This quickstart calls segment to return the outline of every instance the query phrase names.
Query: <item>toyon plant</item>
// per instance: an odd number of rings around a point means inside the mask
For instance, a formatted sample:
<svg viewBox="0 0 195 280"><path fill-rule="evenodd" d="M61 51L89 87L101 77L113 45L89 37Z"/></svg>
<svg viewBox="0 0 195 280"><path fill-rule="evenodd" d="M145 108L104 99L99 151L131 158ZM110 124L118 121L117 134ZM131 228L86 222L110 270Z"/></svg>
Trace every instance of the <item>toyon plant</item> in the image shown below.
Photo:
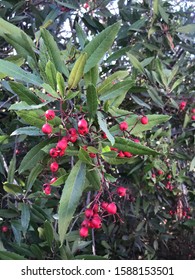
<svg viewBox="0 0 195 280"><path fill-rule="evenodd" d="M0 77L4 88L13 96L7 109L15 121L6 134L1 136L0 141L5 141L6 149L14 148L7 169L7 178L3 180L3 194L2 206L1 234L5 250L0 251L0 259L7 258L23 259L22 255L31 259L57 259L90 258L87 247L92 244L92 254L105 256L119 250L113 247L121 240L121 244L130 243L130 238L133 233L138 252L141 243L140 256L145 249L153 259L152 250L158 250L158 241L162 237L163 242L167 241L166 222L169 233L171 221L175 219L178 224L189 222L191 217L191 210L184 204L181 191L175 182L179 172L173 156L174 148L173 142L177 131L171 137L171 113L174 109L178 115L172 122L179 121L182 127L182 117L188 103L183 101L178 105L171 96L174 87L179 85L181 78L172 82L177 72L175 68L171 74L172 65L162 64L158 57L160 53L151 54L141 62L136 57L138 53L137 49L143 47L136 42L135 48L124 47L120 41L124 32L125 25L118 21L111 25L96 23L99 31L90 33L95 35L88 37L75 21L75 35L77 39L74 45L70 42L64 43L56 41L49 30L49 23L40 25L33 39L23 30L0 18L1 35L15 50L17 55L10 54L6 59L0 59ZM91 2L82 2L82 10L96 10L96 5ZM186 109L186 115L182 129L187 133L185 129L188 123L188 115L194 121L194 109L189 113ZM142 234L144 230L149 232L153 247L147 246L147 239ZM64 5L76 12L79 7L65 3ZM157 50L148 43L149 53ZM160 19L157 25L159 30L164 28ZM118 58L124 56L124 63L118 64ZM112 47L119 46L115 53L111 54ZM83 20L89 24L89 19L84 13ZM58 7L60 15L66 10ZM145 37L154 36L151 30ZM123 258L129 258L125 254L126 249L120 249L125 252ZM156 20L157 13L150 23ZM163 93L162 99L157 93ZM153 101L156 112L152 109ZM0 161L6 162L3 156ZM96 243L100 244L96 251Z"/></svg>

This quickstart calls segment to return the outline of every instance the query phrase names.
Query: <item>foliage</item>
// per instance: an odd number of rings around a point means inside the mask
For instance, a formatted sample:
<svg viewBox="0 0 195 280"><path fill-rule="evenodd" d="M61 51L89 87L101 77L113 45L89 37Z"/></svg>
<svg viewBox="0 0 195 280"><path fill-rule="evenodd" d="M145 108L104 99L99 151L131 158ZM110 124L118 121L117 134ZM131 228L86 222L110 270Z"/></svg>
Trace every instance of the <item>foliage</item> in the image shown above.
<svg viewBox="0 0 195 280"><path fill-rule="evenodd" d="M195 259L194 236L195 217L194 208L195 204L194 181L195 160L194 155L194 70L194 24L187 14L194 10L190 1L187 6L183 5L175 7L173 1L87 1L11 1L2 1L0 12L0 44L1 48L0 71L1 86L0 97L0 179L1 183L0 236L0 259L145 259ZM80 229L90 232L83 239ZM123 130L119 127L123 121L129 127ZM146 116L148 123L142 124L141 116ZM47 115L46 110L52 110L53 116ZM52 163L57 163L57 170L52 169ZM124 193L118 191L121 186ZM42 127L47 124L46 130Z"/></svg>

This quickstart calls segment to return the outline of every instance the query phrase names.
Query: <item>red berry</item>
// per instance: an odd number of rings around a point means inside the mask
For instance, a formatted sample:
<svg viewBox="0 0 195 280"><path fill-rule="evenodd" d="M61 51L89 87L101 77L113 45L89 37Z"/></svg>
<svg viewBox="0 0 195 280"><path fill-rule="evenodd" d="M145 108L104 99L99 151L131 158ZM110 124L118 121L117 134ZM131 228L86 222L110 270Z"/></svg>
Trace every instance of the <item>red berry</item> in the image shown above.
<svg viewBox="0 0 195 280"><path fill-rule="evenodd" d="M77 134L77 132L75 128L70 128L68 131L71 136L73 136Z"/></svg>
<svg viewBox="0 0 195 280"><path fill-rule="evenodd" d="M56 146L57 149L65 151L64 150L66 149L68 144L66 138L61 139L63 140L58 141L58 142Z"/></svg>
<svg viewBox="0 0 195 280"><path fill-rule="evenodd" d="M118 187L117 190L117 194L122 197L126 195L126 191L127 189L123 187Z"/></svg>
<svg viewBox="0 0 195 280"><path fill-rule="evenodd" d="M89 153L90 158L95 158L96 156L96 154L94 153Z"/></svg>
<svg viewBox="0 0 195 280"><path fill-rule="evenodd" d="M51 134L52 132L52 126L51 128L50 124L47 124L47 123L43 125L42 128L42 132L45 134Z"/></svg>
<svg viewBox="0 0 195 280"><path fill-rule="evenodd" d="M86 227L81 227L81 230L80 228L79 233L80 237L83 237L84 238L88 236L88 228Z"/></svg>
<svg viewBox="0 0 195 280"><path fill-rule="evenodd" d="M52 158L54 158L58 157L58 150L56 148L52 148L52 150L51 148L49 153Z"/></svg>
<svg viewBox="0 0 195 280"><path fill-rule="evenodd" d="M88 126L88 124L86 120L85 119L81 119L78 123L78 128L82 129L86 129Z"/></svg>
<svg viewBox="0 0 195 280"><path fill-rule="evenodd" d="M116 204L112 202L113 203L108 204L107 208L106 209L107 212L111 214L116 214L117 210Z"/></svg>
<svg viewBox="0 0 195 280"><path fill-rule="evenodd" d="M131 158L133 155L129 152L124 152L122 153L126 156L125 157Z"/></svg>
<svg viewBox="0 0 195 280"><path fill-rule="evenodd" d="M97 203L93 205L92 209L94 213L97 213L99 210L99 205Z"/></svg>
<svg viewBox="0 0 195 280"><path fill-rule="evenodd" d="M110 147L111 152L112 151L114 151L118 152L118 149L113 147Z"/></svg>
<svg viewBox="0 0 195 280"><path fill-rule="evenodd" d="M45 113L45 117L47 120L51 120L55 118L55 112L52 110L47 110Z"/></svg>
<svg viewBox="0 0 195 280"><path fill-rule="evenodd" d="M126 156L124 154L121 150L118 154L118 157L123 158Z"/></svg>
<svg viewBox="0 0 195 280"><path fill-rule="evenodd" d="M153 172L152 177L152 178L156 178L156 176Z"/></svg>
<svg viewBox="0 0 195 280"><path fill-rule="evenodd" d="M164 172L161 170L156 171L158 172L158 175L162 175Z"/></svg>
<svg viewBox="0 0 195 280"><path fill-rule="evenodd" d="M103 139L107 139L107 136L105 132L104 133L103 131L101 135Z"/></svg>
<svg viewBox="0 0 195 280"><path fill-rule="evenodd" d="M120 130L123 131L127 130L128 129L128 125L127 122L123 121L125 122L121 122L119 125Z"/></svg>
<svg viewBox="0 0 195 280"><path fill-rule="evenodd" d="M89 7L89 4L87 3L86 3L82 6L86 9L90 8Z"/></svg>
<svg viewBox="0 0 195 280"><path fill-rule="evenodd" d="M167 179L171 179L172 178L171 174L168 174L167 177Z"/></svg>
<svg viewBox="0 0 195 280"><path fill-rule="evenodd" d="M105 211L107 209L108 203L106 202L102 202L101 205L101 206Z"/></svg>
<svg viewBox="0 0 195 280"><path fill-rule="evenodd" d="M94 216L90 222L90 227L93 228L101 228L102 224L101 220L99 216L96 216L95 218Z"/></svg>
<svg viewBox="0 0 195 280"><path fill-rule="evenodd" d="M8 227L4 225L4 226L1 227L1 231L5 233L8 231Z"/></svg>
<svg viewBox="0 0 195 280"><path fill-rule="evenodd" d="M56 172L58 170L59 166L57 162L53 162L52 164L51 162L50 169L52 172Z"/></svg>
<svg viewBox="0 0 195 280"><path fill-rule="evenodd" d="M88 133L88 128L87 127L85 128L78 128L78 132L80 135L84 135Z"/></svg>
<svg viewBox="0 0 195 280"><path fill-rule="evenodd" d="M184 110L186 106L187 102L183 101L181 103L180 101L179 108L180 110Z"/></svg>
<svg viewBox="0 0 195 280"><path fill-rule="evenodd" d="M89 219L90 218L94 215L94 213L92 209L89 208L85 210L85 217Z"/></svg>
<svg viewBox="0 0 195 280"><path fill-rule="evenodd" d="M145 116L143 116L140 120L143 125L149 124L148 123L148 118Z"/></svg>
<svg viewBox="0 0 195 280"><path fill-rule="evenodd" d="M81 224L82 227L88 227L89 225L89 221L87 220L83 220L83 222Z"/></svg>
<svg viewBox="0 0 195 280"><path fill-rule="evenodd" d="M192 115L191 117L191 121L192 119L194 122L195 118L195 115Z"/></svg>
<svg viewBox="0 0 195 280"><path fill-rule="evenodd" d="M76 135L73 135L68 138L68 139L71 143L75 143L77 141L78 137L77 133Z"/></svg>
<svg viewBox="0 0 195 280"><path fill-rule="evenodd" d="M195 114L195 108L192 108L191 111L192 114Z"/></svg>
<svg viewBox="0 0 195 280"><path fill-rule="evenodd" d="M51 193L51 189L50 185L48 185L44 188L44 192L46 195L50 195Z"/></svg>
<svg viewBox="0 0 195 280"><path fill-rule="evenodd" d="M136 143L140 143L140 141L141 140L137 139L132 140Z"/></svg>

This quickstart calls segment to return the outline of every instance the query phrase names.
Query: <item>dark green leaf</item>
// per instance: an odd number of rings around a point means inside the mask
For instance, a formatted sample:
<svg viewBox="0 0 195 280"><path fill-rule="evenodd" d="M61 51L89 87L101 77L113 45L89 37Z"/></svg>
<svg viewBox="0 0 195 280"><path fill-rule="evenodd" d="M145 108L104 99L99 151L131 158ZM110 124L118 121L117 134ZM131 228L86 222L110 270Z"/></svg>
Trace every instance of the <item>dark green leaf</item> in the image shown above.
<svg viewBox="0 0 195 280"><path fill-rule="evenodd" d="M91 118L94 118L96 114L98 105L97 95L95 86L93 84L89 84L91 85L88 85L87 90L87 101L88 111Z"/></svg>

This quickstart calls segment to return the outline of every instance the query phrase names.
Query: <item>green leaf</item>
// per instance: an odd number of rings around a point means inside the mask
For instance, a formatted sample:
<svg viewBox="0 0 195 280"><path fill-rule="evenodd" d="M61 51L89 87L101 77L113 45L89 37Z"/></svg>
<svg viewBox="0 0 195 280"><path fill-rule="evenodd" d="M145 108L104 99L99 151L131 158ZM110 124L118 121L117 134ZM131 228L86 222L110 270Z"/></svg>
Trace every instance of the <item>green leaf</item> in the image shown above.
<svg viewBox="0 0 195 280"><path fill-rule="evenodd" d="M106 59L106 63L109 63L113 61L113 60L115 61L121 57L121 56L126 55L126 53L132 48L128 46L129 47L124 47L115 52Z"/></svg>
<svg viewBox="0 0 195 280"><path fill-rule="evenodd" d="M48 83L52 88L52 89L56 90L56 84L57 86L56 80L56 76L57 72L55 67L53 63L49 60L46 65L45 71L47 78Z"/></svg>
<svg viewBox="0 0 195 280"><path fill-rule="evenodd" d="M0 259L3 260L26 260L24 257L15 253L6 251L7 252L3 251L0 251Z"/></svg>
<svg viewBox="0 0 195 280"><path fill-rule="evenodd" d="M100 100L105 101L111 99L113 99L121 95L122 95L126 94L129 89L134 85L134 81L130 80L124 80L126 81L119 82L115 84L107 91L102 94L101 95L99 98Z"/></svg>
<svg viewBox="0 0 195 280"><path fill-rule="evenodd" d="M23 84L11 81L9 83L11 88L18 96L20 100L26 102L28 105L39 104L41 103L40 99L31 91L26 87Z"/></svg>
<svg viewBox="0 0 195 280"><path fill-rule="evenodd" d="M2 218L6 218L11 219L19 216L19 213L14 210L10 209L0 209L0 217Z"/></svg>
<svg viewBox="0 0 195 280"><path fill-rule="evenodd" d="M129 59L133 66L143 74L144 74L144 69L142 65L137 59L135 56L129 53L127 53L127 55Z"/></svg>
<svg viewBox="0 0 195 280"><path fill-rule="evenodd" d="M68 176L67 174L60 176L55 182L51 184L52 186L57 187L61 185L64 185L66 180Z"/></svg>
<svg viewBox="0 0 195 280"><path fill-rule="evenodd" d="M91 165L92 163L92 161L90 157L89 158L89 153L86 151L81 147L80 148L78 155L78 156L80 160L81 161L87 164Z"/></svg>
<svg viewBox="0 0 195 280"><path fill-rule="evenodd" d="M108 139L111 143L113 146L115 141L115 140L111 133L110 132L107 127L107 124L103 114L102 113L98 111L97 114L98 119L98 123L102 131L105 132L106 135Z"/></svg>
<svg viewBox="0 0 195 280"><path fill-rule="evenodd" d="M108 50L111 46L120 28L121 23L119 22L116 23L108 27L97 35L96 37L92 39L92 41L88 43L86 47L84 48L83 52L86 52L88 56L87 61L85 67L84 73L86 73L92 68L96 65L98 64L98 63Z"/></svg>
<svg viewBox="0 0 195 280"><path fill-rule="evenodd" d="M16 168L16 156L14 155L11 160L10 163L9 167L8 172L7 182L11 184L12 184L14 180L14 176Z"/></svg>
<svg viewBox="0 0 195 280"><path fill-rule="evenodd" d="M167 13L166 12L164 8L165 7L163 7L160 5L158 6L160 14L163 20L168 24L169 22L169 14Z"/></svg>
<svg viewBox="0 0 195 280"><path fill-rule="evenodd" d="M164 105L162 99L159 95L159 94L154 88L150 87L149 86L148 93L149 95L156 105L161 108L164 108Z"/></svg>
<svg viewBox="0 0 195 280"><path fill-rule="evenodd" d="M31 38L22 30L15 25L10 23L10 22L5 21L3 18L0 18L0 36L1 36L16 49L17 53L27 58L29 56L36 60L35 54L34 51L35 46Z"/></svg>
<svg viewBox="0 0 195 280"><path fill-rule="evenodd" d="M98 96L99 95L101 95L109 91L118 81L122 80L129 75L128 71L116 71L116 72L105 79L97 89Z"/></svg>
<svg viewBox="0 0 195 280"><path fill-rule="evenodd" d="M64 79L61 73L57 72L56 78L57 84L57 88L62 98L63 96L64 98L65 90L65 84Z"/></svg>
<svg viewBox="0 0 195 280"><path fill-rule="evenodd" d="M72 69L68 79L68 85L69 89L76 88L81 79L83 75L84 69L86 62L87 58L87 54L85 53L86 52L82 53L76 61Z"/></svg>
<svg viewBox="0 0 195 280"><path fill-rule="evenodd" d="M45 155L44 151L40 150L43 148L47 145L51 143L51 140L46 140L41 142L32 148L24 157L19 167L18 171L19 173L23 173L26 170L32 169L37 163L43 159Z"/></svg>
<svg viewBox="0 0 195 280"><path fill-rule="evenodd" d="M9 61L17 65L17 66L21 66L23 65L25 60L20 55L16 55L14 56L10 56L5 58L5 60ZM2 79L6 77L6 75L1 73L0 74L0 79Z"/></svg>
<svg viewBox="0 0 195 280"><path fill-rule="evenodd" d="M189 171L193 171L195 167L195 157L194 157L191 162Z"/></svg>
<svg viewBox="0 0 195 280"><path fill-rule="evenodd" d="M195 33L195 24L189 24L182 26L176 29L177 32L188 34L189 33Z"/></svg>
<svg viewBox="0 0 195 280"><path fill-rule="evenodd" d="M84 48L86 40L87 40L87 37L85 33L79 24L76 22L75 27L78 39L79 39L79 43L82 49Z"/></svg>
<svg viewBox="0 0 195 280"><path fill-rule="evenodd" d="M94 85L93 84L89 84L91 85L88 85L87 90L87 105L89 114L91 118L94 118L95 114L96 115L98 104L96 89Z"/></svg>
<svg viewBox="0 0 195 280"><path fill-rule="evenodd" d="M190 227L194 227L195 225L195 219L189 219L191 220L187 220L184 224L186 226Z"/></svg>
<svg viewBox="0 0 195 280"><path fill-rule="evenodd" d="M27 230L29 225L30 219L30 208L28 204L22 203L21 205L20 203L21 217L21 224L23 231L23 233L26 233Z"/></svg>
<svg viewBox="0 0 195 280"><path fill-rule="evenodd" d="M36 110L41 108L45 106L48 102L44 102L44 103L36 105L30 105L25 102L26 101L22 101L11 105L9 108L9 110L19 111L23 110L27 111L26 110L30 111L28 110Z"/></svg>
<svg viewBox="0 0 195 280"><path fill-rule="evenodd" d="M95 255L77 255L79 256L75 256L74 259L81 260L107 260L107 258L101 256Z"/></svg>
<svg viewBox="0 0 195 280"><path fill-rule="evenodd" d="M143 107L145 107L149 109L151 109L150 105L149 105L136 96L135 95L131 95L132 99L139 105Z"/></svg>
<svg viewBox="0 0 195 280"><path fill-rule="evenodd" d="M21 135L37 136L42 136L44 135L40 129L32 126L27 126L29 127L22 127L17 129L13 132L12 132L10 136Z"/></svg>
<svg viewBox="0 0 195 280"><path fill-rule="evenodd" d="M113 158L106 156L110 153L103 153L102 156L103 159L107 162L112 165L117 165L130 164L134 164L138 162L138 159L136 158Z"/></svg>
<svg viewBox="0 0 195 280"><path fill-rule="evenodd" d="M51 61L55 66L56 70L64 74L67 78L69 74L69 73L61 57L60 51L53 37L48 30L41 28L41 35L43 39L48 52L49 57Z"/></svg>
<svg viewBox="0 0 195 280"><path fill-rule="evenodd" d="M8 193L15 195L16 194L23 193L23 191L21 187L17 185L5 182L3 185L3 189Z"/></svg>
<svg viewBox="0 0 195 280"><path fill-rule="evenodd" d="M155 155L159 154L159 153L147 147L135 142L128 139L126 139L119 137L115 137L115 144L112 146L122 151L127 151L135 155ZM108 144L107 142L106 144Z"/></svg>
<svg viewBox="0 0 195 280"><path fill-rule="evenodd" d="M84 190L86 174L86 166L83 162L79 161L78 161L71 171L67 179L61 196L59 208L59 234L61 245L63 245L64 240L69 224L71 221L73 216L81 197L83 190Z"/></svg>
<svg viewBox="0 0 195 280"><path fill-rule="evenodd" d="M170 118L170 116L162 115L147 115L148 121L149 119L148 124L144 125L139 121L139 117L136 115L131 115L130 117L125 120L128 124L128 130L131 131L131 134L136 136L137 135L144 131L150 130L154 127L159 125L160 124L169 120ZM110 130L110 132L114 135L122 135L122 133L119 128L119 125L114 125Z"/></svg>
<svg viewBox="0 0 195 280"><path fill-rule="evenodd" d="M32 169L29 175L28 176L27 182L26 185L26 190L28 193L31 189L33 185L39 174L43 171L44 167L42 164L38 163L32 168Z"/></svg>
<svg viewBox="0 0 195 280"><path fill-rule="evenodd" d="M159 11L159 0L153 0L152 5L153 3L153 11L155 15L158 15Z"/></svg>
<svg viewBox="0 0 195 280"><path fill-rule="evenodd" d="M93 84L95 87L98 80L99 74L99 72L98 65L97 65L95 66L88 71L84 76L85 84L87 88L90 84Z"/></svg>
<svg viewBox="0 0 195 280"><path fill-rule="evenodd" d="M80 8L80 7L77 2L78 1L72 0L71 1L71 3L68 3L63 1L55 0L55 2L56 2L62 6L66 7L70 9L76 10Z"/></svg>
<svg viewBox="0 0 195 280"><path fill-rule="evenodd" d="M6 74L6 76L14 78L19 80L20 81L35 85L40 86L43 82L40 78L40 77L35 75L31 73L26 71L19 67L15 64L11 62L0 59L0 73L2 73Z"/></svg>
<svg viewBox="0 0 195 280"><path fill-rule="evenodd" d="M43 116L45 112L42 110L36 110L32 111L28 111L28 113L25 111L17 111L17 115L25 121L26 123L36 127L41 128L45 122L44 118L42 117L41 119L41 116ZM53 126L58 126L62 123L61 122L60 118L56 116L50 123Z"/></svg>
<svg viewBox="0 0 195 280"><path fill-rule="evenodd" d="M48 244L50 248L52 248L52 244L54 239L54 235L53 228L50 222L49 221L45 221L44 226L44 234L46 238Z"/></svg>
<svg viewBox="0 0 195 280"><path fill-rule="evenodd" d="M100 181L101 176L99 171L96 167L95 169L87 170L86 177L88 180L91 186L92 190L100 190L101 184L101 179Z"/></svg>

